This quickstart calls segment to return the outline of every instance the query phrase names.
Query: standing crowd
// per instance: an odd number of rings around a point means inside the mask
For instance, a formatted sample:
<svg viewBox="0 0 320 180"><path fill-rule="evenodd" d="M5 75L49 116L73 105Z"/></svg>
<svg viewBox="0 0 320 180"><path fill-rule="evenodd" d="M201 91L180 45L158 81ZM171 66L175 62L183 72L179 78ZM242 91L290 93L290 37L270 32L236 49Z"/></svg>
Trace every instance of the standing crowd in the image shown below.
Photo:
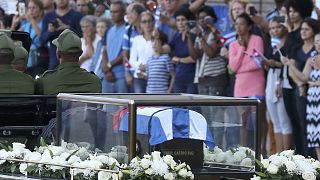
<svg viewBox="0 0 320 180"><path fill-rule="evenodd" d="M205 5L205 0L196 0L191 3L184 0L161 0L155 1L138 0L129 3L121 0L112 0L109 4L102 0L89 1L85 0L26 0L26 14L9 15L5 11L5 1L0 4L3 8L0 12L1 28L29 32L32 42L29 53L21 47L14 48L18 51L14 56L4 55L9 53L1 50L0 45L1 62L38 79L34 81L34 91L25 94L56 94L60 92L142 93L185 93L260 99L265 105L266 117L261 119L261 148L266 154L266 139L268 131L274 141L276 152L295 148L297 153L307 156L312 155L320 159L320 54L320 23L320 11L313 0L275 0L276 8L263 18L248 0L230 0L218 5ZM249 117L253 111L249 108L244 112L240 112L243 119L242 136L250 136L252 123ZM25 55L21 62L18 57L21 53ZM11 47L10 53L14 53Z"/></svg>

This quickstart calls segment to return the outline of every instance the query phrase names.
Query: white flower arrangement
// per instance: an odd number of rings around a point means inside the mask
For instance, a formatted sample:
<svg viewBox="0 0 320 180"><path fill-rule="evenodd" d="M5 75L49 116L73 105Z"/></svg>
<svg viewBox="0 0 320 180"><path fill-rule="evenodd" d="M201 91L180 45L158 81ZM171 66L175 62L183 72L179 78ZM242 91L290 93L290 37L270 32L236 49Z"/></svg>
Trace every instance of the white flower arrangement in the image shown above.
<svg viewBox="0 0 320 180"><path fill-rule="evenodd" d="M205 163L221 163L231 165L238 165L247 167L251 167L254 166L255 152L251 150L252 149L246 147L242 147L234 148L224 152L224 151L217 146L212 150L208 150L210 149L206 147L204 147L204 159Z"/></svg>
<svg viewBox="0 0 320 180"><path fill-rule="evenodd" d="M172 156L168 155L161 157L161 153L157 151L154 152L150 155L146 155L141 159L137 157L131 160L129 166L126 164L119 164L115 158L109 156L111 153L107 155L101 154L88 150L88 146L83 147L70 143L62 142L61 146L47 145L42 142L40 147L36 147L34 152L26 149L25 148L24 144L14 143L12 147L5 148L1 143L2 148L0 151L0 172L10 172L16 174L20 173L26 176L40 176L40 178L46 178L69 179L73 177L78 180L96 179L101 180L130 179L154 179L173 180L177 179L184 180L191 180L195 178L188 164L175 162ZM126 153L126 148L122 147L116 147L112 149L115 151L120 148L122 153Z"/></svg>
<svg viewBox="0 0 320 180"><path fill-rule="evenodd" d="M261 168L260 172L256 172L257 176L251 178L251 180L264 179L281 179L288 180L292 179L311 180L315 180L320 178L320 162L312 158L306 158L300 155L294 155L294 150L288 150L270 156L268 159L262 159L261 162L257 160L256 161Z"/></svg>
<svg viewBox="0 0 320 180"><path fill-rule="evenodd" d="M191 180L195 178L190 168L187 164L183 163L178 163L174 161L172 155L166 155L162 157L160 152L156 151L150 155L146 155L141 159L137 157L132 159L127 169L122 171L124 179L158 179L169 180L180 179Z"/></svg>

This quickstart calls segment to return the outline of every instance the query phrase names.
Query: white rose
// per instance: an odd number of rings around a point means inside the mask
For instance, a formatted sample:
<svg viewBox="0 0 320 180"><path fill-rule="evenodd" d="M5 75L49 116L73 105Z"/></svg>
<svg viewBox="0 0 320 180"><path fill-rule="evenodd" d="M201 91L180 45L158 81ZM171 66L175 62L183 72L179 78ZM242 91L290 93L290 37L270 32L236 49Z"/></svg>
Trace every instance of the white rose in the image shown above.
<svg viewBox="0 0 320 180"><path fill-rule="evenodd" d="M20 151L22 153L23 152L25 148L25 144L17 143L12 143L13 147L13 151Z"/></svg>
<svg viewBox="0 0 320 180"><path fill-rule="evenodd" d="M147 154L146 154L142 157L145 158L150 159L151 157L151 155Z"/></svg>
<svg viewBox="0 0 320 180"><path fill-rule="evenodd" d="M108 180L112 178L112 173L108 172L100 171L98 174L98 180Z"/></svg>
<svg viewBox="0 0 320 180"><path fill-rule="evenodd" d="M161 157L161 153L158 151L154 151L154 153L153 151L151 155L153 159L154 160L159 160Z"/></svg>
<svg viewBox="0 0 320 180"><path fill-rule="evenodd" d="M65 158L60 156L54 156L51 162L51 164L60 165L66 165L67 163L65 160ZM52 166L50 167L53 172L55 172L57 170L61 170L65 167L59 166Z"/></svg>
<svg viewBox="0 0 320 180"><path fill-rule="evenodd" d="M229 157L227 158L225 163L228 164L237 164L234 158L233 157ZM237 160L237 162L238 162L238 161Z"/></svg>
<svg viewBox="0 0 320 180"><path fill-rule="evenodd" d="M173 160L173 157L171 155L167 155L163 157L164 162L168 164L166 165L170 165Z"/></svg>
<svg viewBox="0 0 320 180"><path fill-rule="evenodd" d="M207 161L211 162L215 161L217 154L208 154L204 156L204 160Z"/></svg>
<svg viewBox="0 0 320 180"><path fill-rule="evenodd" d="M187 166L186 165L185 163L183 163L179 164L179 165L175 167L176 172L177 171Z"/></svg>
<svg viewBox="0 0 320 180"><path fill-rule="evenodd" d="M164 179L167 180L174 180L175 179L173 174L172 173L168 173L164 175Z"/></svg>
<svg viewBox="0 0 320 180"><path fill-rule="evenodd" d="M31 152L33 153L26 154L26 157L25 155L24 160L29 161L37 162L41 160L41 154L37 152Z"/></svg>
<svg viewBox="0 0 320 180"><path fill-rule="evenodd" d="M302 173L302 178L305 180L316 180L316 177L314 173L312 172L310 172L306 171Z"/></svg>
<svg viewBox="0 0 320 180"><path fill-rule="evenodd" d="M296 164L295 163L291 161L287 161L286 163L285 161L285 164L287 171L293 172L296 168Z"/></svg>
<svg viewBox="0 0 320 180"><path fill-rule="evenodd" d="M316 161L312 162L312 166L316 169L320 168L320 163L317 159Z"/></svg>
<svg viewBox="0 0 320 180"><path fill-rule="evenodd" d="M145 173L148 175L152 175L153 171L152 168L147 168L149 169L145 170Z"/></svg>
<svg viewBox="0 0 320 180"><path fill-rule="evenodd" d="M67 162L69 165L74 164L76 162L80 162L81 161L80 157L73 155L72 155Z"/></svg>
<svg viewBox="0 0 320 180"><path fill-rule="evenodd" d="M293 155L292 158L294 160L305 160L305 157L301 155Z"/></svg>
<svg viewBox="0 0 320 180"><path fill-rule="evenodd" d="M252 178L249 179L251 180L261 180L261 177L254 175L254 177Z"/></svg>
<svg viewBox="0 0 320 180"><path fill-rule="evenodd" d="M217 154L222 152L222 149L221 149L217 146L214 147L214 152L212 153Z"/></svg>
<svg viewBox="0 0 320 180"><path fill-rule="evenodd" d="M49 146L50 147L48 147L50 151L51 149L52 154L55 156L60 156L64 151L64 149L62 147L58 146Z"/></svg>
<svg viewBox="0 0 320 180"><path fill-rule="evenodd" d="M50 154L49 150L45 150L43 154L42 155L40 162L41 163L50 163L52 159Z"/></svg>
<svg viewBox="0 0 320 180"><path fill-rule="evenodd" d="M294 154L294 150L286 150L280 153L281 156L285 156L289 158L293 156Z"/></svg>
<svg viewBox="0 0 320 180"><path fill-rule="evenodd" d="M7 159L9 154L6 150L2 149L0 151L0 158L3 159ZM5 162L7 161L5 160L0 160L0 165L4 163Z"/></svg>
<svg viewBox="0 0 320 180"><path fill-rule="evenodd" d="M246 156L245 152L243 151L238 151L234 153L233 157L235 161L241 162Z"/></svg>
<svg viewBox="0 0 320 180"><path fill-rule="evenodd" d="M20 173L25 174L23 175L27 175L27 171L25 171L28 166L27 163L21 163L19 167Z"/></svg>
<svg viewBox="0 0 320 180"><path fill-rule="evenodd" d="M276 165L272 164L270 164L267 169L267 171L271 174L277 174L278 170L278 167Z"/></svg>
<svg viewBox="0 0 320 180"><path fill-rule="evenodd" d="M220 152L222 153L218 153L216 157L215 161L219 163L225 162L227 158L227 153L225 152Z"/></svg>
<svg viewBox="0 0 320 180"><path fill-rule="evenodd" d="M141 161L141 164L142 168L146 169L150 167L151 163L152 162L148 159L143 158Z"/></svg>
<svg viewBox="0 0 320 180"><path fill-rule="evenodd" d="M190 177L194 176L192 175L194 174L190 171L187 171L187 175L185 176Z"/></svg>
<svg viewBox="0 0 320 180"><path fill-rule="evenodd" d="M242 160L240 164L242 166L252 166L252 160L250 158L246 158Z"/></svg>
<svg viewBox="0 0 320 180"><path fill-rule="evenodd" d="M184 178L186 177L188 172L187 171L184 167L183 169L181 169L179 170L178 175Z"/></svg>

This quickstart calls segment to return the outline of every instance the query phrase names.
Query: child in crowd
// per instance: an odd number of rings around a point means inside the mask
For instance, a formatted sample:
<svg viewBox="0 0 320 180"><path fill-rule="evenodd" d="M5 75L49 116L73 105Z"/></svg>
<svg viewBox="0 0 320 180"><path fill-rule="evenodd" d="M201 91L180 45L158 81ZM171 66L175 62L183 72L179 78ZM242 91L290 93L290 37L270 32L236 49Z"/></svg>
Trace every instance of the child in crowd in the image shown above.
<svg viewBox="0 0 320 180"><path fill-rule="evenodd" d="M153 33L153 50L154 52L152 56L148 59L147 64L146 70L147 76L147 88L146 92L149 93L168 93L172 92L175 74L173 64L170 57L167 53L163 53L162 50L162 46L166 46L167 40L167 38L165 34L156 30Z"/></svg>

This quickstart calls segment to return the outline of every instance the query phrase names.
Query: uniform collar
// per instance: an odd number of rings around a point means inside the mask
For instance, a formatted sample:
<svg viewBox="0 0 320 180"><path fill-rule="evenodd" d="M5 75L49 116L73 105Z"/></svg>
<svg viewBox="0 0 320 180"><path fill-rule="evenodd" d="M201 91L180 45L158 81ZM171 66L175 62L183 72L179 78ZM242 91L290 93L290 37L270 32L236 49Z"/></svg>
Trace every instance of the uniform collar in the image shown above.
<svg viewBox="0 0 320 180"><path fill-rule="evenodd" d="M58 70L65 68L69 68L80 67L79 62L65 62L61 63L58 67Z"/></svg>
<svg viewBox="0 0 320 180"><path fill-rule="evenodd" d="M11 65L0 65L0 68L9 69L13 69Z"/></svg>

